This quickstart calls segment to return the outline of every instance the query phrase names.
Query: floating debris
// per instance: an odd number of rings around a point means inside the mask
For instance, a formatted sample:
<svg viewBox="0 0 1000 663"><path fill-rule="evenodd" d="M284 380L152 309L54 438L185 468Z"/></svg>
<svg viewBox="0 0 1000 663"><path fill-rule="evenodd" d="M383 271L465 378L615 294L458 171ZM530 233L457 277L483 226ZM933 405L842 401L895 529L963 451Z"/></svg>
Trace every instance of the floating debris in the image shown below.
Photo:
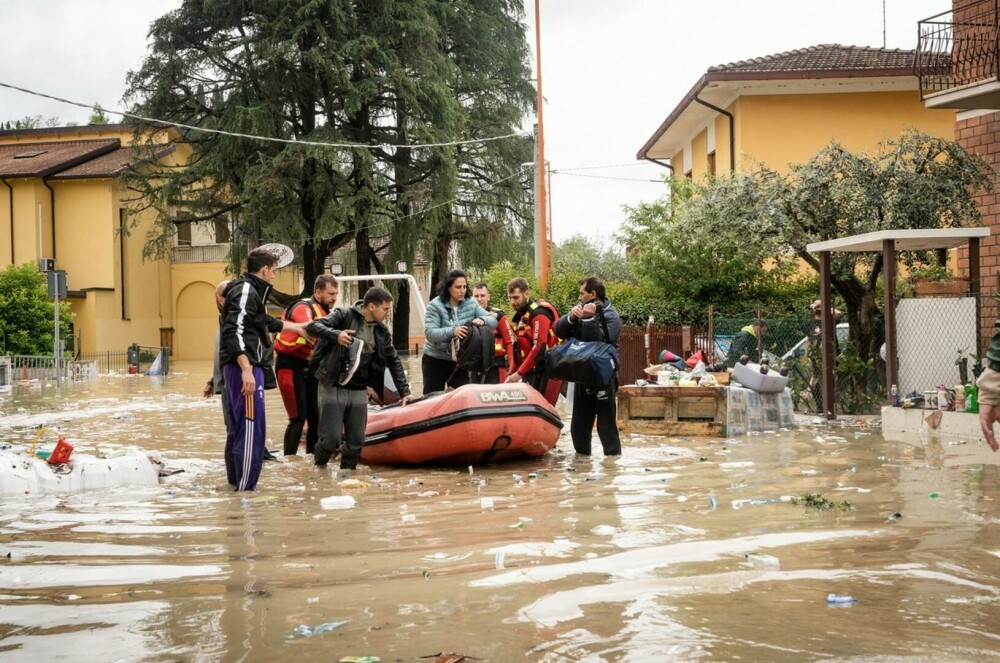
<svg viewBox="0 0 1000 663"><path fill-rule="evenodd" d="M352 508L356 505L355 497L348 495L345 496L333 496L321 499L320 504L323 509L345 509Z"/></svg>
<svg viewBox="0 0 1000 663"><path fill-rule="evenodd" d="M835 502L829 500L820 494L816 493L808 493L800 497L794 497L789 501L794 505L799 505L818 510L831 510L850 511L854 510L854 506L847 501Z"/></svg>
<svg viewBox="0 0 1000 663"><path fill-rule="evenodd" d="M831 592L827 597L827 603L831 605L842 605L851 604L859 602L857 598L847 595L839 595Z"/></svg>
<svg viewBox="0 0 1000 663"><path fill-rule="evenodd" d="M297 627L289 638L293 638L295 633L296 634L306 637L308 637L332 631L348 623L348 620L330 622L321 624L315 627L311 627L306 625L301 625Z"/></svg>
<svg viewBox="0 0 1000 663"><path fill-rule="evenodd" d="M755 566L774 567L780 566L780 559L774 556L760 553L746 553L744 556L746 560Z"/></svg>

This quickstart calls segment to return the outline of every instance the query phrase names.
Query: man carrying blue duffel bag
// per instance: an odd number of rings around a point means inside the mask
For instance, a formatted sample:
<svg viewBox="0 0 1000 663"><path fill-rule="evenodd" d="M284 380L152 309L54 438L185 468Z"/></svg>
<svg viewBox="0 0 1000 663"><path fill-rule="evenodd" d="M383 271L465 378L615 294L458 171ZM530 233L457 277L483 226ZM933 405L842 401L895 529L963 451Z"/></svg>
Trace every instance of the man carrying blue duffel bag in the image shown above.
<svg viewBox="0 0 1000 663"><path fill-rule="evenodd" d="M596 418L598 435L606 456L621 455L621 445L617 422L616 392L617 388L617 345L621 331L620 315L606 296L605 284L598 277L590 277L580 282L579 303L555 323L555 334L578 348L588 347L597 369L586 372L590 381L603 381L603 377L597 380L592 376L611 374L606 384L588 384L577 381L574 388L571 434L575 451L580 454L590 455L593 429ZM558 353L550 352L546 362L557 359ZM613 368L609 371L603 369L606 361Z"/></svg>

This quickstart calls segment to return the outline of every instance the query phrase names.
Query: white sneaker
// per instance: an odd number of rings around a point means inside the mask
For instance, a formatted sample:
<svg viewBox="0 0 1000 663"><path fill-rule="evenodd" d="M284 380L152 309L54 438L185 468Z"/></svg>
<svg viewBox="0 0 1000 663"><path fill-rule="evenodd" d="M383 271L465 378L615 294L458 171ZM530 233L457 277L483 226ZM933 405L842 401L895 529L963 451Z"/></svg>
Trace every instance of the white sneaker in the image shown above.
<svg viewBox="0 0 1000 663"><path fill-rule="evenodd" d="M348 346L344 349L343 364L339 379L339 385L343 386L349 383L360 365L364 343L362 339L355 338L350 346Z"/></svg>

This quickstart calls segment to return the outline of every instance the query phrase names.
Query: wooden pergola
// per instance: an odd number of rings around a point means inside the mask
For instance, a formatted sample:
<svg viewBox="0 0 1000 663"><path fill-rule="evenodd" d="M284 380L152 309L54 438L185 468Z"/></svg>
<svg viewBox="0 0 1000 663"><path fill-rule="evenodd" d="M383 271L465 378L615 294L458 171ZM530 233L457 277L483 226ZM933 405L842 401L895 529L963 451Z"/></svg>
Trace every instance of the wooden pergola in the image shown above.
<svg viewBox="0 0 1000 663"><path fill-rule="evenodd" d="M896 252L901 251L948 249L967 244L969 253L970 296L976 297L976 335L978 344L980 336L980 240L990 235L990 228L952 228L954 229L900 230L880 231L808 244L806 250L819 256L822 311L821 325L822 335L821 353L822 359L823 408L827 419L834 419L834 363L835 353L834 336L835 332L832 309L831 252L881 252L883 264L886 361L886 398L891 385L898 383L895 302L895 287L897 259Z"/></svg>

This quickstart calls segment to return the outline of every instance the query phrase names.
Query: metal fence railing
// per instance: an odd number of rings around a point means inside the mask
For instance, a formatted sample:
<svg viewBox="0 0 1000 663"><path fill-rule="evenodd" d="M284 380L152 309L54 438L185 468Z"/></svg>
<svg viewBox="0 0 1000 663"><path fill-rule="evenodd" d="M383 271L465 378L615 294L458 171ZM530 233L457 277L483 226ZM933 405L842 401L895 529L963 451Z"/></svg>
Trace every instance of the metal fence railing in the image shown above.
<svg viewBox="0 0 1000 663"><path fill-rule="evenodd" d="M11 355L11 371L14 380L52 380L56 379L55 358L52 356ZM66 373L61 373L62 378Z"/></svg>
<svg viewBox="0 0 1000 663"><path fill-rule="evenodd" d="M977 318L977 298L972 296L909 298L900 300L896 309L898 373L898 389L901 396L912 394L928 395L936 394L938 386L944 385L948 390L975 379L982 354L979 346L983 326ZM993 301L989 295L982 297L983 308L994 309L985 305ZM987 338L993 327L987 327Z"/></svg>
<svg viewBox="0 0 1000 663"><path fill-rule="evenodd" d="M1000 2L996 0L967 0L942 13L918 22L918 40L914 63L914 71L918 78L922 100L935 93L979 82L997 81L1000 76Z"/></svg>
<svg viewBox="0 0 1000 663"><path fill-rule="evenodd" d="M67 357L60 362L59 379L82 380L92 379L101 374L149 373L152 368L158 369L152 374L168 375L170 366L170 352L168 347L146 346L134 344L127 349L112 351L78 352L71 358ZM0 386L7 386L17 381L32 380L56 380L55 358L50 355L37 356L31 355L0 356Z"/></svg>
<svg viewBox="0 0 1000 663"><path fill-rule="evenodd" d="M740 316L713 316L713 361L725 363L729 367L740 358L736 354L746 354L755 362L764 356L775 369L788 368L790 390L795 410L805 412L820 412L822 403L822 385L820 336L816 333L817 321L810 316L760 317L753 311ZM836 325L838 356L847 358L849 329L845 322ZM731 351L735 338L745 330L754 334L749 339L750 349ZM846 383L846 374L835 374L835 389L839 393ZM852 402L845 402L842 407L854 411L858 406ZM752 329L758 320L763 324L759 329ZM873 384L872 391L878 394L877 385ZM865 409L871 409L866 403Z"/></svg>
<svg viewBox="0 0 1000 663"><path fill-rule="evenodd" d="M643 369L656 362L656 358L661 350L668 350L679 356L686 356L700 349L705 350L707 355L709 346L706 328L698 326L662 326L632 327L622 327L619 343L619 352L621 365L618 376L621 384L630 384L639 379L647 377ZM647 333L649 337L649 348L647 354L646 341Z"/></svg>
<svg viewBox="0 0 1000 663"><path fill-rule="evenodd" d="M897 389L901 399L911 394L926 398L943 385L949 390L975 380L979 372L998 312L997 300L989 295L974 296L964 295L924 296L904 296L896 302L896 332ZM865 339L865 348L852 340L850 327L845 318L836 320L836 334L834 383L835 403L838 412L856 414L875 413L887 400L884 321L879 313L866 333L857 335ZM766 326L759 335L759 348L775 367L787 367L794 408L799 412L819 413L823 402L821 349L816 329L818 322L808 317L765 318ZM735 335L758 318L755 311L742 316L713 317L714 360L725 361Z"/></svg>
<svg viewBox="0 0 1000 663"><path fill-rule="evenodd" d="M77 360L92 361L96 363L98 372L102 374L115 373L128 373L128 354L127 350L115 351L81 352L76 355Z"/></svg>
<svg viewBox="0 0 1000 663"><path fill-rule="evenodd" d="M217 262L226 262L228 259L230 244L211 244L209 245L185 245L172 247L171 254L171 261L174 263L194 263Z"/></svg>
<svg viewBox="0 0 1000 663"><path fill-rule="evenodd" d="M54 356L13 355L0 358L0 386L6 386L18 381L43 380L55 380L57 374ZM66 359L59 364L59 379L76 381L96 379L98 373L96 363L92 361L82 361Z"/></svg>

